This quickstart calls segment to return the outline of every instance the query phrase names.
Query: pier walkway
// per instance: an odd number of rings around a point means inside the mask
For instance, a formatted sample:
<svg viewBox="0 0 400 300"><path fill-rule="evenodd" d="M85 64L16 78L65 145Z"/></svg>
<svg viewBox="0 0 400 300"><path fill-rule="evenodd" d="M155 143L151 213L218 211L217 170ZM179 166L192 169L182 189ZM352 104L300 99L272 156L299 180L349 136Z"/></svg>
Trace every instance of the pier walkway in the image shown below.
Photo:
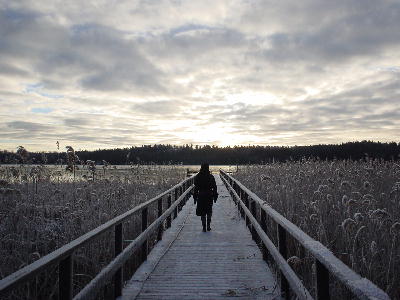
<svg viewBox="0 0 400 300"><path fill-rule="evenodd" d="M212 228L211 232L202 232L201 220L195 213L195 206L191 198L173 223L171 228L164 233L163 240L158 243L124 289L121 299L227 299L231 298L254 299L278 299L279 288L268 266L263 259L259 249L246 226L219 175L215 175L218 188L219 197L213 209Z"/></svg>

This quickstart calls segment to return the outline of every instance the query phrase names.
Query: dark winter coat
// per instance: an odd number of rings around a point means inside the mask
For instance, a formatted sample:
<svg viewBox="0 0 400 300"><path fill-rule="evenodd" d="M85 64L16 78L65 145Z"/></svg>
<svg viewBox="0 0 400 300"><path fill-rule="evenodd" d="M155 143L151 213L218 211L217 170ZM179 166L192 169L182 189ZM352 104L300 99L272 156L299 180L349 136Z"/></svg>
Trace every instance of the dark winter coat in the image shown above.
<svg viewBox="0 0 400 300"><path fill-rule="evenodd" d="M195 205L197 201L196 216L202 216L212 213L213 200L215 203L218 196L216 183L213 175L208 172L200 172L195 178L194 183L195 187L194 188L194 199Z"/></svg>

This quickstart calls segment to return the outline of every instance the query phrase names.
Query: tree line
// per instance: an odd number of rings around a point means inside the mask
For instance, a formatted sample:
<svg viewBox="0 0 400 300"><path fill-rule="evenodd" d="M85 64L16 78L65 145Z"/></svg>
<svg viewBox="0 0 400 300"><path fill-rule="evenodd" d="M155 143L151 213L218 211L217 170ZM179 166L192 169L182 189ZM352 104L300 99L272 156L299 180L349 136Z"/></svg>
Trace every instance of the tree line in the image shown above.
<svg viewBox="0 0 400 300"><path fill-rule="evenodd" d="M114 164L192 164L196 165L205 162L212 164L232 165L237 164L262 164L280 161L297 160L305 158L314 158L323 160L346 159L358 160L368 158L388 160L400 160L400 143L393 142L389 143L366 141L337 144L324 144L305 146L263 146L257 145L220 147L213 145L165 145L161 144L137 146L128 148L102 149L91 151L76 151L77 158L80 162L93 161L99 164L105 163ZM64 164L68 161L66 152L29 152L22 157L20 151L13 152L4 150L0 152L0 164L28 163L45 164Z"/></svg>

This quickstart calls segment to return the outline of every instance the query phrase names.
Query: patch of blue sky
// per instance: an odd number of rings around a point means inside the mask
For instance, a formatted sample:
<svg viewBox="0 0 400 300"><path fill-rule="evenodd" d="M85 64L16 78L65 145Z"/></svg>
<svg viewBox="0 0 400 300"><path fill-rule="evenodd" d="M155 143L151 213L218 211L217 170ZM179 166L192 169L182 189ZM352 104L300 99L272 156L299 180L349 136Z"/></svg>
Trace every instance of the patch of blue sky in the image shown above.
<svg viewBox="0 0 400 300"><path fill-rule="evenodd" d="M171 34L174 35L182 33L187 32L198 30L202 30L207 29L205 30L217 29L214 27L198 24L193 24L189 23L191 24L187 24L174 28L173 27L170 31Z"/></svg>
<svg viewBox="0 0 400 300"><path fill-rule="evenodd" d="M65 97L63 95L51 94L41 92L37 92L39 95L45 97L53 99L57 99Z"/></svg>
<svg viewBox="0 0 400 300"><path fill-rule="evenodd" d="M32 84L27 84L25 87L25 91L23 92L27 93L30 93L35 92L39 89L43 88L43 84L41 83L36 83Z"/></svg>
<svg viewBox="0 0 400 300"><path fill-rule="evenodd" d="M33 84L26 84L24 92L27 93L35 93L46 98L57 99L65 97L63 95L55 94L50 94L45 92L39 91L45 86L41 83L35 83Z"/></svg>
<svg viewBox="0 0 400 300"><path fill-rule="evenodd" d="M47 114L53 111L54 111L54 109L49 107L35 107L37 108L33 108L32 107L31 112L41 114Z"/></svg>

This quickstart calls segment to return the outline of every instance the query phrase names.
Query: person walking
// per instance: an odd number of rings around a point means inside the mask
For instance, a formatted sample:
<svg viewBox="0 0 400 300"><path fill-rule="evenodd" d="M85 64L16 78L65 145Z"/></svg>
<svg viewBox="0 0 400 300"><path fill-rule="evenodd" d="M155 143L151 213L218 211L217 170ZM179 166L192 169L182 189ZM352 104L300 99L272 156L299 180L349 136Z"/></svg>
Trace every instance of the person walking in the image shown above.
<svg viewBox="0 0 400 300"><path fill-rule="evenodd" d="M203 163L198 174L196 176L194 182L194 192L193 196L195 205L197 203L196 211L196 215L201 217L203 232L209 231L211 230L210 223L211 225L212 210L213 202L216 203L218 197L217 188L214 176L209 172L209 163Z"/></svg>

